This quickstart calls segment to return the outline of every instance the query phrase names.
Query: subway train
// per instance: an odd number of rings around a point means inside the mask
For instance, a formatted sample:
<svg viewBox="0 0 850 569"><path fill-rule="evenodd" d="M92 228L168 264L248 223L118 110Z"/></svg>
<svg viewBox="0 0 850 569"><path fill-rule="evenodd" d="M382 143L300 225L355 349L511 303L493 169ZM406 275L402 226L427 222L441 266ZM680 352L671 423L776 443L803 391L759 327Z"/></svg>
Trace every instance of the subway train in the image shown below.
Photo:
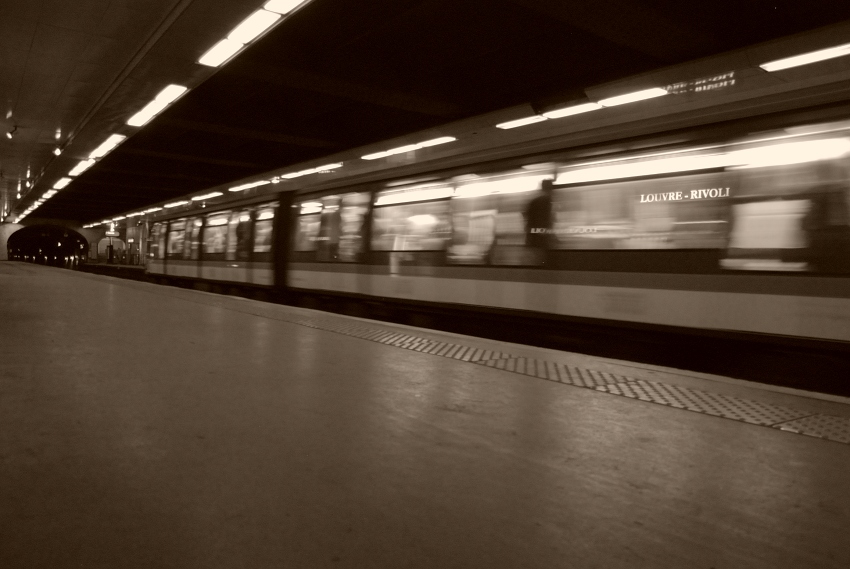
<svg viewBox="0 0 850 569"><path fill-rule="evenodd" d="M240 294L282 298L291 303L543 345L837 393L848 393L850 342L850 113L843 102L772 112L752 113L752 106L722 121L698 111L677 122L662 111L629 129L621 121L593 130L594 136L518 134L507 143L487 142L452 152L450 144L423 159L391 156L365 174L314 169L313 182L266 183L251 198L233 191L199 209L192 204L159 212L149 219L147 274L154 280Z"/></svg>

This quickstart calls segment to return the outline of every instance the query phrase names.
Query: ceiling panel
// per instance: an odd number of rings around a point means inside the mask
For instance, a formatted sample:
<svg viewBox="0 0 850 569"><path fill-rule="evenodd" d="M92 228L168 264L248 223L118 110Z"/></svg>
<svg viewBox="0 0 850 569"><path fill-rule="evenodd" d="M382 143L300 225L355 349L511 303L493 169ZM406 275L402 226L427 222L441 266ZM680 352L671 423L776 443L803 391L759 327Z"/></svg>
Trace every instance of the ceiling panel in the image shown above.
<svg viewBox="0 0 850 569"><path fill-rule="evenodd" d="M679 0L598 0L592 3L545 0L314 0L218 71L195 64L200 55L261 4L263 0L85 0L78 2L44 0L31 3L35 8L0 8L0 29L10 33L0 40L0 88L16 109L13 121L25 121L22 111L47 115L29 145L8 152L0 145L0 162L22 157L8 172L20 172L22 162L33 164L46 188L113 131L131 135L121 146L38 210L45 216L90 221L258 173L519 104L540 108L582 95L584 88L850 19L850 3L831 0L687 3ZM193 86L193 90L142 130L125 126L125 120L170 82ZM49 158L51 120L75 136L60 159ZM29 37L34 41L31 54L17 47ZM13 29L3 22L2 14L21 25ZM55 112L46 111L45 101L55 101Z"/></svg>

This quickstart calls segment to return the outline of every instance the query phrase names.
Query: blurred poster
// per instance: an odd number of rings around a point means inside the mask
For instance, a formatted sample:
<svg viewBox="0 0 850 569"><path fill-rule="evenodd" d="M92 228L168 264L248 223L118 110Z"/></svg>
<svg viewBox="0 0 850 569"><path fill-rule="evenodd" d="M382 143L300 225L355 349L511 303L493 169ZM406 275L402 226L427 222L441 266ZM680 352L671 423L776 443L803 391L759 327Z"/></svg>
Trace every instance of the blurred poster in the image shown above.
<svg viewBox="0 0 850 569"><path fill-rule="evenodd" d="M725 246L727 233L728 201L734 192L727 176L723 173L678 176L636 181L610 182L556 189L553 206L554 219L552 247L559 249L657 249L680 248L721 248Z"/></svg>

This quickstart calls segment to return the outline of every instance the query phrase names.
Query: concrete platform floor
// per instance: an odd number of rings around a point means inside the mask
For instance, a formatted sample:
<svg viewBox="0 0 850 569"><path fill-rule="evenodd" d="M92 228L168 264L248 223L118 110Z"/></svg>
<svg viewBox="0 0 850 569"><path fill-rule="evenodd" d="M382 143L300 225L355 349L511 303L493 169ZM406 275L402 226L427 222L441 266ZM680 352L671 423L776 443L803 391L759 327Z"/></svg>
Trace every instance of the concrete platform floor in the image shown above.
<svg viewBox="0 0 850 569"><path fill-rule="evenodd" d="M262 568L363 567L771 568L850 567L850 446L550 381L321 329L310 324L314 319L359 321L305 310L18 263L0 261L0 568ZM850 417L846 402L837 398L806 398L729 380L418 330L418 335L645 379L839 417ZM367 323L388 330L416 330L382 323Z"/></svg>

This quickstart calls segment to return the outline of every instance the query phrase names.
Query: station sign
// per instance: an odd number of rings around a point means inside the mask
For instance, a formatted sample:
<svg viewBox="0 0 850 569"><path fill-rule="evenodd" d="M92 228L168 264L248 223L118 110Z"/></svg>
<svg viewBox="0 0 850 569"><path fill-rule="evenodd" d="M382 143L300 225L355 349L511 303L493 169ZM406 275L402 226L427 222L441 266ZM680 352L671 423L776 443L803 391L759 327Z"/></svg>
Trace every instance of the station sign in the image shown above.
<svg viewBox="0 0 850 569"><path fill-rule="evenodd" d="M114 230L108 230L104 233L108 237L117 237L119 236L119 232Z"/></svg>

